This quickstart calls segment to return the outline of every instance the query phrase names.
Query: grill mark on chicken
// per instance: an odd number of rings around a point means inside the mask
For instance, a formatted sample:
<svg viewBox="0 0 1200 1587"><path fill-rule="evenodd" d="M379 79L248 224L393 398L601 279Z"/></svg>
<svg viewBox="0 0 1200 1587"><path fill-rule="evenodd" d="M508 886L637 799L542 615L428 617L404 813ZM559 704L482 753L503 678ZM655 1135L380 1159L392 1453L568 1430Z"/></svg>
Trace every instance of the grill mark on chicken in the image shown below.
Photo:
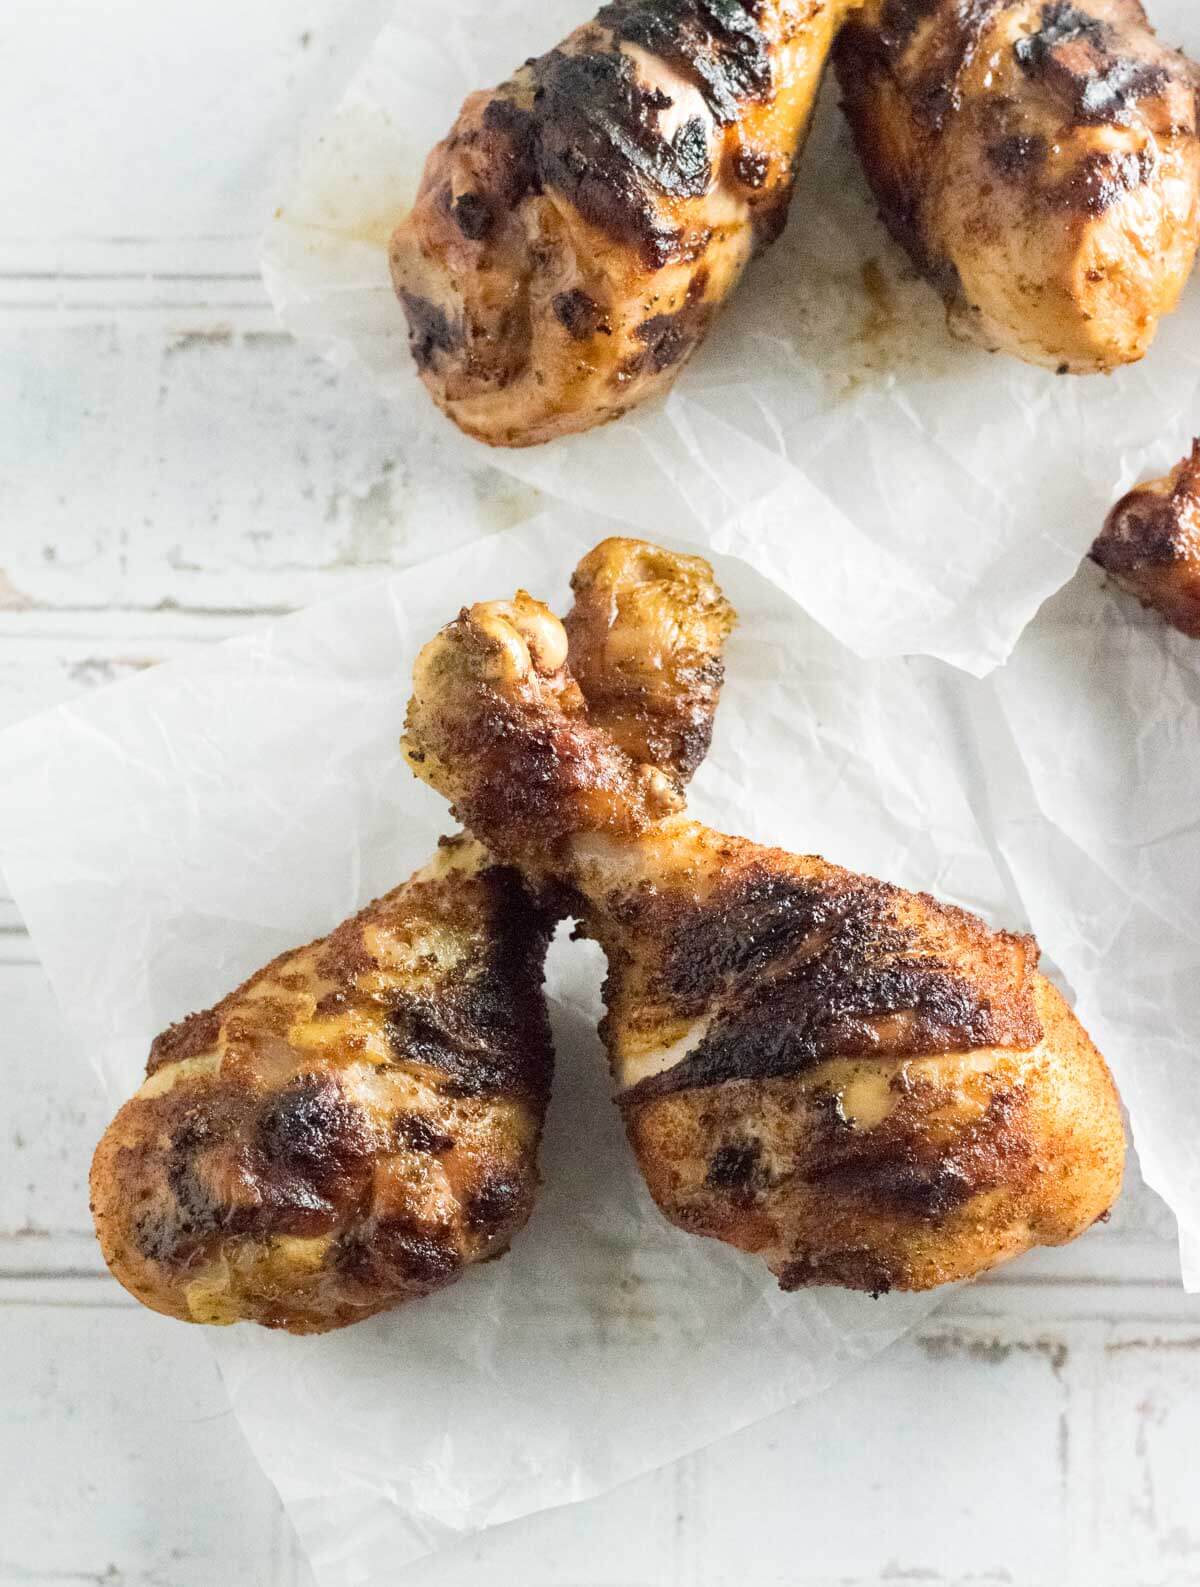
<svg viewBox="0 0 1200 1587"><path fill-rule="evenodd" d="M1115 506L1090 553L1093 560L1123 587L1185 635L1200 639L1200 440L1196 441L1189 456L1165 479L1135 488Z"/></svg>
<svg viewBox="0 0 1200 1587"><path fill-rule="evenodd" d="M908 1113L918 1116L918 1107L905 1107L901 1077L901 1098L888 1126L872 1131L832 1130L804 1176L807 1183L840 1195L861 1198L875 1210L936 1224L979 1195L1021 1176L1032 1162L1032 1146L1025 1119L1025 1097L1020 1087L997 1090L980 1118L958 1130L949 1144L906 1126ZM937 1087L927 1080L914 1088L927 1093L919 1099L920 1110L927 1114L938 1104Z"/></svg>
<svg viewBox="0 0 1200 1587"><path fill-rule="evenodd" d="M1147 183L1155 174L1157 163L1153 151L1144 148L1136 153L1092 152L1077 164L1062 182L1046 190L1045 197L1048 205L1097 218L1117 205L1129 194Z"/></svg>
<svg viewBox="0 0 1200 1587"><path fill-rule="evenodd" d="M558 294L554 297L553 304L555 315L574 340L584 342L599 334L612 335L612 330L603 309L590 295L579 287Z"/></svg>
<svg viewBox="0 0 1200 1587"><path fill-rule="evenodd" d="M880 26L872 28L852 19L842 31L838 47L845 59L856 53L877 72L896 73L905 83L916 117L932 132L938 132L957 101L957 78L970 61L984 30L1004 0L961 0L949 11L944 0L889 0L882 10ZM937 15L936 30L913 70L907 54L919 29Z"/></svg>
<svg viewBox="0 0 1200 1587"><path fill-rule="evenodd" d="M882 882L838 891L786 877L752 873L731 897L719 889L701 911L672 928L669 902L658 900L635 921L626 916L628 929L669 933L663 958L662 997L683 1016L709 1011L708 1030L693 1051L664 1073L645 1079L625 1095L632 1107L652 1096L737 1080L764 1079L799 1074L832 1057L890 1054L909 1057L1003 1046L1026 1049L1042 1036L1030 992L1035 953L1027 939L1004 939L1025 962L1024 981L1000 1004L928 949L928 939L896 923L902 895ZM964 915L958 928L979 927ZM936 916L941 907L928 898L928 909Z"/></svg>
<svg viewBox="0 0 1200 1587"><path fill-rule="evenodd" d="M1043 8L1039 30L1018 39L1013 46L1016 59L1027 76L1040 80L1062 97L1073 116L1084 123L1129 124L1140 102L1162 93L1170 80L1164 66L1123 56L1112 48L1116 37L1107 22L1060 0Z"/></svg>
<svg viewBox="0 0 1200 1587"><path fill-rule="evenodd" d="M707 273L701 268L692 279L684 306L677 310L648 317L637 329L638 338L645 344L645 353L623 368L622 375L637 374L647 363L656 372L661 372L686 358L707 332L714 307L703 300L708 281Z"/></svg>
<svg viewBox="0 0 1200 1587"><path fill-rule="evenodd" d="M642 85L633 58L609 46L577 55L555 49L532 63L529 70L534 89L532 108L527 111L500 98L487 107L485 125L501 123L516 136L527 192L554 186L590 222L618 241L635 245L645 265L657 269L680 255L684 233L665 219L654 194L676 199L697 198L706 194L712 179L707 126L698 117L685 120L668 140L659 129L659 117L673 103L666 93Z"/></svg>
<svg viewBox="0 0 1200 1587"><path fill-rule="evenodd" d="M445 1096L539 1098L548 1086L550 1065L539 996L540 971L553 926L546 912L532 901L515 874L498 868L490 876L497 895L488 962L449 986L439 986L436 996L401 992L393 997L384 1024L398 1064L427 1066Z"/></svg>
<svg viewBox="0 0 1200 1587"><path fill-rule="evenodd" d="M462 1254L448 1231L426 1228L403 1217L380 1220L367 1231L354 1231L339 1240L333 1256L334 1267L369 1294L400 1289L415 1293L429 1293L446 1286L456 1278L464 1266Z"/></svg>
<svg viewBox="0 0 1200 1587"><path fill-rule="evenodd" d="M425 370L434 366L439 354L453 354L463 345L462 329L452 323L445 310L428 299L405 291L401 297L408 321L410 334L410 347L418 369Z"/></svg>
<svg viewBox="0 0 1200 1587"><path fill-rule="evenodd" d="M772 77L768 38L755 20L760 6L739 0L619 0L602 8L596 20L618 39L639 46L695 79L705 102L719 125L733 124L744 100L766 101L770 96Z"/></svg>

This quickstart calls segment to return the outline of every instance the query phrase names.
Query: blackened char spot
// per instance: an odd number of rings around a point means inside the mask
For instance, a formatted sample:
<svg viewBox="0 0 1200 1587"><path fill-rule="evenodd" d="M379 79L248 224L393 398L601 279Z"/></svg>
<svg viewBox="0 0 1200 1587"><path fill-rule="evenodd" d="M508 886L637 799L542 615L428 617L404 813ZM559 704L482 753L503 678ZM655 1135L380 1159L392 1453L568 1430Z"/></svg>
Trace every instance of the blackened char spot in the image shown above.
<svg viewBox="0 0 1200 1587"><path fill-rule="evenodd" d="M589 294L578 288L557 294L553 300L553 307L556 317L575 341L586 341L598 334L612 335L611 327L600 306Z"/></svg>
<svg viewBox="0 0 1200 1587"><path fill-rule="evenodd" d="M462 1256L449 1232L426 1228L402 1219L382 1220L368 1231L346 1236L339 1244L336 1254L336 1264L340 1271L374 1291L409 1289L427 1293L443 1286L456 1277L463 1265Z"/></svg>
<svg viewBox="0 0 1200 1587"><path fill-rule="evenodd" d="M462 345L461 330L452 325L444 309L427 298L405 290L400 295L410 327L410 344L413 356L419 370L427 370L436 362L438 353L451 354Z"/></svg>
<svg viewBox="0 0 1200 1587"><path fill-rule="evenodd" d="M1036 72L1047 66L1054 50L1068 43L1084 42L1098 49L1107 41L1109 30L1100 19L1081 10L1067 0L1058 0L1044 6L1037 31L1018 40L1014 46L1015 57L1027 71Z"/></svg>
<svg viewBox="0 0 1200 1587"><path fill-rule="evenodd" d="M645 367L659 373L683 361L704 337L711 319L712 307L703 300L709 279L707 270L701 267L693 276L683 307L672 313L654 315L637 327L637 335L645 348L644 354L638 356L633 371L640 373Z"/></svg>
<svg viewBox="0 0 1200 1587"><path fill-rule="evenodd" d="M259 1117L256 1132L256 1146L268 1169L303 1177L319 1194L334 1195L345 1177L365 1162L373 1149L373 1136L365 1115L343 1092L334 1078L317 1076L306 1078L272 1099Z"/></svg>
<svg viewBox="0 0 1200 1587"><path fill-rule="evenodd" d="M467 1222L471 1228L486 1233L493 1232L508 1224L521 1209L525 1200L525 1188L514 1178L499 1174L488 1174L468 1198L466 1209Z"/></svg>
<svg viewBox="0 0 1200 1587"><path fill-rule="evenodd" d="M415 1151L439 1155L452 1149L455 1143L454 1137L443 1131L429 1118L418 1114L403 1115L396 1121L395 1130L398 1143Z"/></svg>
<svg viewBox="0 0 1200 1587"><path fill-rule="evenodd" d="M451 980L440 985L434 995L406 991L396 994L385 1022L397 1062L431 1069L445 1094L454 1096L509 1095L525 1097L544 1107L552 1062L550 1037L541 986L544 958L552 928L550 916L536 905L515 873L495 866L476 879L479 910L488 925L474 960Z"/></svg>
<svg viewBox="0 0 1200 1587"><path fill-rule="evenodd" d="M1170 81L1165 67L1118 54L1113 50L1114 34L1107 22L1061 0L1044 8L1038 30L1017 40L1013 47L1016 59L1027 76L1041 80L1062 95L1079 121L1099 124L1128 122L1140 101L1160 94Z"/></svg>
<svg viewBox="0 0 1200 1587"><path fill-rule="evenodd" d="M622 41L637 45L694 80L714 117L723 124L734 123L745 100L768 101L772 87L770 43L755 17L757 6L744 0L617 0L601 8L596 20Z"/></svg>
<svg viewBox="0 0 1200 1587"><path fill-rule="evenodd" d="M752 1190L759 1173L761 1145L757 1142L724 1145L715 1152L710 1160L706 1181L708 1186L713 1189L747 1193Z"/></svg>
<svg viewBox="0 0 1200 1587"><path fill-rule="evenodd" d="M735 159L734 168L737 179L742 185L752 190L761 189L766 183L771 167L770 155L761 150L747 145L740 148Z"/></svg>
<svg viewBox="0 0 1200 1587"><path fill-rule="evenodd" d="M1005 136L987 147L987 157L993 168L1006 178L1019 179L1031 170L1044 164L1048 153L1048 146L1044 136L1014 133Z"/></svg>
<svg viewBox="0 0 1200 1587"><path fill-rule="evenodd" d="M1136 152L1124 151L1092 150L1072 168L1066 177L1046 193L1047 202L1062 210L1095 217L1103 214L1148 182L1155 173L1156 158L1152 149L1144 148Z"/></svg>
<svg viewBox="0 0 1200 1587"><path fill-rule="evenodd" d="M482 241L489 235L494 223L491 209L485 195L467 192L460 195L453 202L451 213L462 234L470 241Z"/></svg>
<svg viewBox="0 0 1200 1587"><path fill-rule="evenodd" d="M668 140L659 127L660 114L672 104L668 95L641 85L633 60L613 49L568 55L558 49L532 63L530 71L534 86L533 106L526 111L498 99L488 106L484 124L502 122L528 166L527 184L531 191L551 185L573 203L585 220L617 239L635 245L649 268L660 268L676 256L683 242L680 229L664 216L657 198L694 199L707 193L712 179L708 128L698 116L685 120Z"/></svg>

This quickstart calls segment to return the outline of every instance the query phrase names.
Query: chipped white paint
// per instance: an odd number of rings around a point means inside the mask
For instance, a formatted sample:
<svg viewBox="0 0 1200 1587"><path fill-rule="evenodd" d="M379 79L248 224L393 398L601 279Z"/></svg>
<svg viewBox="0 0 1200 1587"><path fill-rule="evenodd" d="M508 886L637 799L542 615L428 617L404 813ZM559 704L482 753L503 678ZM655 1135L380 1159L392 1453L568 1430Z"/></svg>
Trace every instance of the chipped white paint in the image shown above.
<svg viewBox="0 0 1200 1587"><path fill-rule="evenodd" d="M392 0L216 0L204 8L15 0L0 57L0 144L20 166L0 216L0 725L254 625L262 615L331 596L409 559L413 530L435 502L447 532L505 527L536 509L537 499L480 461L464 472L438 424L407 434L363 378L331 371L275 331L254 270L254 240L299 143L330 102ZM1135 1182L1110 1226L1063 1252L1041 1252L954 1298L923 1332L821 1399L605 1498L512 1525L406 1578L415 1587L667 1587L894 1587L897 1582L1045 1587L1200 1587L1200 1308L1178 1290L1170 1218ZM0 1124L0 1586L308 1587L310 1579L276 1501L230 1421L201 1335L137 1309L105 1276L88 1224L85 1168L108 1109L65 1027L0 879L0 1049L5 1061Z"/></svg>

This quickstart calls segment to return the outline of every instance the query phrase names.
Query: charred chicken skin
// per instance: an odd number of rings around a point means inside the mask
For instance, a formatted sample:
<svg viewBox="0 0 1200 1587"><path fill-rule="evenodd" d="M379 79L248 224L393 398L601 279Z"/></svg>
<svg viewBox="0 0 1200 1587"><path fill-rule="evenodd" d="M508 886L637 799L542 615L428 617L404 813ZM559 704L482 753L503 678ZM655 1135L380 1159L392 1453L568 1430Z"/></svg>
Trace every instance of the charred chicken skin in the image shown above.
<svg viewBox="0 0 1200 1587"><path fill-rule="evenodd" d="M1118 1100L1105 1064L1059 993L1039 972L1033 940L994 931L966 912L832 866L708 830L683 814L679 789L655 767L634 762L593 719L568 668L565 632L545 608L525 594L464 612L425 648L417 663L405 746L411 764L494 853L522 871L535 889L556 888L609 957L604 1035L630 1140L656 1203L677 1226L761 1255L785 1288L831 1283L864 1290L923 1289L971 1276L1035 1246L1071 1241L1106 1213L1120 1190L1125 1145Z"/></svg>
<svg viewBox="0 0 1200 1587"><path fill-rule="evenodd" d="M119 1112L97 1148L91 1174L92 1210L105 1259L120 1282L146 1306L186 1321L217 1324L248 1320L298 1333L326 1332L446 1286L472 1264L502 1254L532 1211L538 1184L537 1155L552 1075L552 1048L542 989L544 956L558 916L551 900L536 900L518 875L466 836L444 841L431 865L319 942L283 955L210 1010L192 1016L157 1038L142 1088ZM721 647L733 619L705 563L625 540L610 540L580 564L572 623L581 673L595 686L597 718L659 762L669 787L682 786L707 747L721 680Z"/></svg>
<svg viewBox="0 0 1200 1587"><path fill-rule="evenodd" d="M555 49L529 62L500 88L471 95L451 132L431 153L413 210L393 235L390 252L393 283L407 314L414 362L435 401L464 431L492 445L527 446L607 422L667 388L733 290L755 249L775 239L784 225L796 168L835 28L852 0L614 0Z"/></svg>
<svg viewBox="0 0 1200 1587"><path fill-rule="evenodd" d="M1092 558L1122 587L1188 637L1200 638L1200 440L1196 440L1191 455L1164 478L1136 488L1114 508L1091 552Z"/></svg>
<svg viewBox="0 0 1200 1587"><path fill-rule="evenodd" d="M846 112L883 217L920 269L945 292L956 328L987 347L1068 373L1102 372L1142 358L1162 318L1176 306L1200 244L1200 140L1197 135L1198 68L1156 39L1139 0L867 0L838 38L835 57Z"/></svg>

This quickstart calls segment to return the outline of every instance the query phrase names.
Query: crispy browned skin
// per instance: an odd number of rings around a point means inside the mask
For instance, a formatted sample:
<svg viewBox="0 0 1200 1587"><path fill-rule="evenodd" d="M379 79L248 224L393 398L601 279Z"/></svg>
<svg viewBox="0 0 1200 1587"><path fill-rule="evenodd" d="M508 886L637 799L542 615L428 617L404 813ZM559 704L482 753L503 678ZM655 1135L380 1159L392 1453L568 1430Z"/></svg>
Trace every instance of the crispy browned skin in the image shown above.
<svg viewBox="0 0 1200 1587"><path fill-rule="evenodd" d="M466 1265L503 1251L529 1215L537 1185L536 1154L551 1076L552 1051L540 980L553 920L470 839L445 845L435 864L317 943L282 956L219 1004L163 1034L152 1049L146 1084L119 1113L97 1149L91 1176L92 1211L107 1263L126 1288L149 1307L191 1322L225 1323L246 1319L300 1333L333 1329L452 1282Z"/></svg>
<svg viewBox="0 0 1200 1587"><path fill-rule="evenodd" d="M1200 639L1200 440L1195 441L1192 453L1164 478L1135 488L1114 508L1091 551L1092 558L1123 587L1184 634Z"/></svg>
<svg viewBox="0 0 1200 1587"><path fill-rule="evenodd" d="M835 56L847 114L885 221L922 271L946 294L955 327L985 345L1064 372L1091 373L1135 361L1146 353L1161 318L1176 306L1200 243L1200 141L1197 137L1197 69L1181 55L1159 44L1137 0L868 0L839 37Z"/></svg>
<svg viewBox="0 0 1200 1587"><path fill-rule="evenodd" d="M576 602L565 623L572 672L587 699L591 720L599 720L629 757L690 777L708 753L716 707L724 677L723 645L734 624L734 612L713 580L711 567L701 558L677 556L641 541L611 538L581 562L571 583Z"/></svg>
<svg viewBox="0 0 1200 1587"><path fill-rule="evenodd" d="M1107 1212L1120 1188L1125 1144L1117 1097L1107 1067L1058 993L1038 972L1034 941L992 930L967 913L831 865L718 834L681 815L679 792L651 768L635 766L593 722L567 670L562 629L539 603L523 597L466 611L426 647L417 664L405 747L417 773L448 797L474 832L536 883L563 887L610 961L604 1033L630 1138L656 1202L674 1223L760 1254L786 1288L830 1282L867 1290L922 1289L975 1274L1036 1245L1070 1241Z"/></svg>
<svg viewBox="0 0 1200 1587"><path fill-rule="evenodd" d="M415 207L391 239L391 277L408 316L414 360L434 400L463 430L493 445L525 446L607 422L668 387L734 288L755 248L775 239L784 223L797 165L835 27L851 0L615 0L555 49L528 63L500 88L470 96L449 136L430 154Z"/></svg>
<svg viewBox="0 0 1200 1587"><path fill-rule="evenodd" d="M248 1320L301 1333L337 1328L454 1282L467 1265L501 1254L530 1215L538 1185L537 1154L551 1081L552 1053L541 985L545 952L558 915L550 899L535 903L516 872L497 864L475 841L446 839L432 865L320 941L282 956L221 1002L166 1032L153 1046L145 1085L120 1111L97 1148L91 1176L92 1208L103 1253L116 1277L145 1305L185 1320L217 1324ZM609 540L579 568L574 617L583 668L598 690L597 716L622 731L646 722L670 785L685 782L708 740L721 676L720 650L732 619L706 564L627 540ZM675 684L647 694L639 653ZM700 625L690 617L693 604L716 616Z"/></svg>

